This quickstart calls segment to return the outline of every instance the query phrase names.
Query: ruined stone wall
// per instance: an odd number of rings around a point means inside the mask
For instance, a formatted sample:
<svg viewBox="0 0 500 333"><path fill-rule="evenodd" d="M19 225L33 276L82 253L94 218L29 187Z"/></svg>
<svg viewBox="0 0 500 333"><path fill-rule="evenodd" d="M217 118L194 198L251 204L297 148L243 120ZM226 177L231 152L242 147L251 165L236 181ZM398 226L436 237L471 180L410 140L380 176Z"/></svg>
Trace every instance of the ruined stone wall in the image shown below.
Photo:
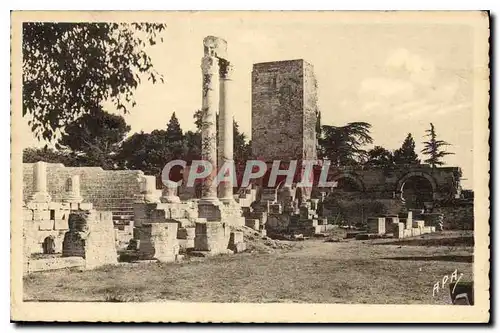
<svg viewBox="0 0 500 333"><path fill-rule="evenodd" d="M101 210L112 211L114 216L127 215L133 215L133 207L134 195L140 193L140 176L143 175L143 171L129 170L104 170L99 167L66 167L61 164L47 163L47 183L48 191L54 202L61 202L64 198L66 190L66 180L73 175L80 175L81 195L85 202L89 202L93 204L95 209ZM33 164L29 163L23 163L23 200L27 201L33 192Z"/></svg>
<svg viewBox="0 0 500 333"><path fill-rule="evenodd" d="M306 157L314 158L315 154L316 96L316 84L312 67L303 60L282 61L254 64L252 74L252 152L255 157L267 161L280 160L287 161Z"/></svg>
<svg viewBox="0 0 500 333"><path fill-rule="evenodd" d="M396 166L388 168L378 167L330 167L328 180L337 180L343 177L354 179L356 183L361 184L366 195L371 195L375 198L390 198L397 197L402 185L406 179L411 176L421 176L429 180L434 189L435 195L435 200L452 198L457 192L457 175L461 169L454 167L450 167L432 168L427 165L416 165L412 166Z"/></svg>

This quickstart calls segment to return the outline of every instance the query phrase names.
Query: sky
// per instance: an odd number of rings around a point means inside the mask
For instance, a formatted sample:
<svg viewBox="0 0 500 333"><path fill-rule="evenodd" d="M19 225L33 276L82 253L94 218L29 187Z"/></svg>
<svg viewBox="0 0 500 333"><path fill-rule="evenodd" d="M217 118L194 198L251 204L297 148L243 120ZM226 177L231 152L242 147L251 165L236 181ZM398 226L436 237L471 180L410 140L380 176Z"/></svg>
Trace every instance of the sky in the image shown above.
<svg viewBox="0 0 500 333"><path fill-rule="evenodd" d="M163 35L164 42L148 49L155 68L165 76L165 83L152 84L144 79L135 94L136 106L124 117L132 129L130 133L165 128L174 111L184 130L194 130L193 112L201 107L201 59L203 55L203 37L213 35L226 39L228 43L228 56L234 67L232 96L235 118L241 130L251 137L251 72L253 63L294 59L304 59L313 65L318 84L318 103L323 124L342 126L349 122L364 121L372 125L371 133L375 144L392 150L400 147L407 134L411 133L416 142L416 152L420 152L426 129L433 123L439 138L453 144L448 150L456 154L445 157L446 166L460 166L463 171L462 185L466 188L472 188L473 120L473 32L470 26L459 24L434 24L429 21L400 21L393 23L371 19L337 21L326 15L311 19L305 19L299 15L276 14L272 16L260 15L251 18L243 15L212 15L199 13L171 15L166 19L167 28ZM25 118L26 141L24 146L40 146L46 144L36 140L30 132ZM111 105L106 105L107 111L117 113Z"/></svg>

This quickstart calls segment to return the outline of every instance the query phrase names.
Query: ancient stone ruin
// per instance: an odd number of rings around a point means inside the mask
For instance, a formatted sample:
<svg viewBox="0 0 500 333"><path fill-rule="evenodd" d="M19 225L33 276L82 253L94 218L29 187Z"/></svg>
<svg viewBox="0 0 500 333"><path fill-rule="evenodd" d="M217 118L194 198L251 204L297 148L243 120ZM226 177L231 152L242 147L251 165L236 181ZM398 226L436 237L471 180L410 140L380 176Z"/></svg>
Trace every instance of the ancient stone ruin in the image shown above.
<svg viewBox="0 0 500 333"><path fill-rule="evenodd" d="M203 56L201 60L202 96L201 159L211 164L213 173L204 178L199 195L185 185L190 166L184 168L182 185L178 187L167 181L158 189L158 177L134 170L104 170L92 167L69 167L41 162L24 165L24 246L27 271L72 267L92 268L117 262L118 250L127 252L133 260L177 261L187 254L203 256L246 251L243 230L254 229L261 237L283 235L301 235L306 237L324 235L335 228L335 205L341 201L358 200L362 204L375 199L389 208L384 214L365 214L354 218L365 230L359 234L359 238L393 237L398 238L413 237L443 229L445 218L443 211L433 211L435 201L455 197L459 191L459 168L432 168L422 165L392 169L335 167L329 169L327 180L336 186L320 187L316 182L306 186L298 186L299 179L294 178L292 184L285 183L286 171L293 161L317 160L316 128L318 120L316 81L313 66L302 59L253 64L252 76L252 155L268 165L268 173L234 193L232 182L225 179L216 187L216 174L222 168L233 164L233 97L231 91L234 68L228 57L227 42L221 38L209 36L203 40ZM423 198L413 193L403 195L405 184L415 178L428 183ZM280 168L274 185L267 185L274 160L281 160ZM425 212L404 208L411 202L425 205ZM315 180L323 165L319 165L312 170ZM297 175L305 172L305 167L299 163ZM35 261L33 254L49 256ZM340 191L340 201L331 200ZM215 120L218 113L218 129ZM217 132L220 139L217 147Z"/></svg>

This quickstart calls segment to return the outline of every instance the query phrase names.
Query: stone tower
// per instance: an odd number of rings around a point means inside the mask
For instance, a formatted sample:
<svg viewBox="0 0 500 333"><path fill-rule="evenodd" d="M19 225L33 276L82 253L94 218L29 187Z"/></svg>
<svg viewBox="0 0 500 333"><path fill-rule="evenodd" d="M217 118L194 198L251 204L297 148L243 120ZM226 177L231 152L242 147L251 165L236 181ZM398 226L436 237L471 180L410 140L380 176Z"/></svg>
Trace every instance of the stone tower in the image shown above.
<svg viewBox="0 0 500 333"><path fill-rule="evenodd" d="M253 64L252 79L252 154L258 159L268 162L275 160L289 161L294 160L316 160L317 156L316 148L317 94L317 86L313 66L303 59L282 61Z"/></svg>

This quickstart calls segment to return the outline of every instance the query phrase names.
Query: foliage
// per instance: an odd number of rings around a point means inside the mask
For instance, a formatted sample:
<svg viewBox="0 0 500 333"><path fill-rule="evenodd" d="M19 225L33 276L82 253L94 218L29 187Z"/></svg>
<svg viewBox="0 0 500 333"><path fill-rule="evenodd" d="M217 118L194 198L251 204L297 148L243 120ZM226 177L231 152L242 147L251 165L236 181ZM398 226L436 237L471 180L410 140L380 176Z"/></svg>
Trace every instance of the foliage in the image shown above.
<svg viewBox="0 0 500 333"><path fill-rule="evenodd" d="M61 152L52 148L46 146L42 148L25 148L23 151L23 163L35 163L39 161L43 161L49 163L61 163L67 166L74 166L74 159L68 154L64 152Z"/></svg>
<svg viewBox="0 0 500 333"><path fill-rule="evenodd" d="M420 164L420 159L419 161L418 156L415 151L415 142L410 132L408 134L400 148L394 151L394 163L400 165L407 165Z"/></svg>
<svg viewBox="0 0 500 333"><path fill-rule="evenodd" d="M172 160L179 159L184 159L188 152L188 147L177 119L174 112L169 122L166 130L155 130L150 133L146 133L142 132L134 134L123 143L119 157L123 162L123 167L130 169L137 169L141 170L147 174L154 175L160 175L166 163Z"/></svg>
<svg viewBox="0 0 500 333"><path fill-rule="evenodd" d="M119 151L120 145L130 128L126 123L122 116L110 114L99 109L95 109L79 118L66 126L64 132L56 145L56 149L68 152L73 158L76 165L83 166L99 166L105 169L113 169L115 166L115 158Z"/></svg>
<svg viewBox="0 0 500 333"><path fill-rule="evenodd" d="M442 160L443 156L455 154L441 149L445 146L450 146L450 144L442 140L437 140L437 136L434 125L430 122L430 128L426 132L426 136L430 139L424 143L423 141L424 147L421 152L429 157L424 162L430 164L434 169L434 167L443 165L444 163Z"/></svg>
<svg viewBox="0 0 500 333"><path fill-rule="evenodd" d="M370 134L371 125L365 122L352 122L340 127L328 125L323 125L321 137L319 141L320 148L319 146L320 157L327 158L332 161L332 164L337 166L356 165L364 162L367 157L367 152L362 147L367 144L371 144L373 140Z"/></svg>
<svg viewBox="0 0 500 333"><path fill-rule="evenodd" d="M32 118L29 122L32 131L37 137L47 140L53 139L55 132L82 116L100 108L105 101L111 101L117 109L127 113L135 104L133 98L134 92L143 77L154 82L163 81L163 77L154 68L146 49L163 39L158 35L167 27L163 24L149 23L69 23L29 22L23 24L23 116L28 115Z"/></svg>
<svg viewBox="0 0 500 333"><path fill-rule="evenodd" d="M367 160L365 164L369 166L389 166L394 164L394 157L392 152L380 146L375 146L375 147L368 151L367 154Z"/></svg>
<svg viewBox="0 0 500 333"><path fill-rule="evenodd" d="M246 137L245 133L240 132L238 123L233 119L233 141L234 145L233 149L234 155L234 160L236 165L241 164L245 165L246 161L250 158L251 154L251 146ZM201 140L202 118L202 110L197 110L193 116L195 120L195 124L197 131L191 138L191 140L195 140L196 145L188 141L188 146L201 147ZM218 126L219 118L218 113L216 116L216 126ZM194 149L189 151L194 153L198 152ZM217 145L219 141L219 137L217 135ZM200 144L197 144L199 139ZM200 155L201 157L201 150Z"/></svg>

